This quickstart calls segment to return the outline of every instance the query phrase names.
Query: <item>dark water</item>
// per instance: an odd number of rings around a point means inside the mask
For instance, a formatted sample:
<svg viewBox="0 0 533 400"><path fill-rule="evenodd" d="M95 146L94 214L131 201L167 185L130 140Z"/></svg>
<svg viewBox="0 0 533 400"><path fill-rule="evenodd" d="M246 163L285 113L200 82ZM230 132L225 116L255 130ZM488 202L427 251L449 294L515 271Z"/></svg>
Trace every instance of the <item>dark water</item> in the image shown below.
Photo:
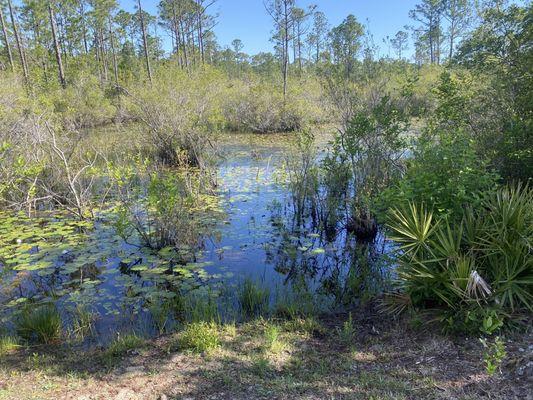
<svg viewBox="0 0 533 400"><path fill-rule="evenodd" d="M261 136L242 134L223 138L221 149L222 158L218 168L218 190L223 202L226 214L203 240L203 248L196 262L183 267L178 274L166 274L165 259L123 242L106 218L99 218L89 232L77 238L77 226L65 228L63 216L49 217L40 225L20 217L2 216L13 219L13 223L3 223L0 244L13 254L23 255L22 259L0 260L0 310L4 329L14 329L17 312L27 303L55 302L68 326L74 308L81 305L99 315L95 325L96 334L89 341L105 344L117 331L132 330L155 333L152 311L154 307L183 293L198 289L229 297L227 304L234 305L237 288L246 278L270 288L272 303L280 293L297 290L315 294L325 308L343 307L380 290L386 280L386 261L382 255L387 253L387 245L381 237L371 244L359 244L345 232L341 219L332 232L326 233L309 218L296 219L291 195L284 183L283 162L291 153L291 139L280 135ZM50 236L43 241L44 231Z"/></svg>

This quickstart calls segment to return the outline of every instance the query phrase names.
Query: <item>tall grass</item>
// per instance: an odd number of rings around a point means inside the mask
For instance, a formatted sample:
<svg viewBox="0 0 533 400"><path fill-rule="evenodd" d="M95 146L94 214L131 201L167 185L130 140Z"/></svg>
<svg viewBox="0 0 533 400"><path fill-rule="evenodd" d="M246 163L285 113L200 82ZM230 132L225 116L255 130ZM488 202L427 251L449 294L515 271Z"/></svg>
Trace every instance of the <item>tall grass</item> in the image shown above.
<svg viewBox="0 0 533 400"><path fill-rule="evenodd" d="M265 314L268 310L270 301L270 289L261 285L260 283L252 281L250 278L246 278L240 287L238 293L238 300L241 312L246 317L252 317Z"/></svg>
<svg viewBox="0 0 533 400"><path fill-rule="evenodd" d="M48 344L59 340L62 332L62 324L61 317L57 309L54 305L49 304L39 306L33 309L27 308L22 312L19 319L16 324L18 334L23 338L29 341L36 341L40 343Z"/></svg>

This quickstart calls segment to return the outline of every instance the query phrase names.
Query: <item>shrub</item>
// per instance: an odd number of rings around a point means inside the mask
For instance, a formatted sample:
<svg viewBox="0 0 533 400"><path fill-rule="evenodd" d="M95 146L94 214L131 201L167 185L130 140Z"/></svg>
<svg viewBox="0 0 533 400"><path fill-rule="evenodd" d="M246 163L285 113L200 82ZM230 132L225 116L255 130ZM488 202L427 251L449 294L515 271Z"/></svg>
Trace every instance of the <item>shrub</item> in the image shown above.
<svg viewBox="0 0 533 400"><path fill-rule="evenodd" d="M21 314L17 322L17 331L21 337L29 341L34 340L38 342L47 344L59 340L61 336L62 327L62 323L60 315L55 306L50 304L42 305L32 309L26 308Z"/></svg>
<svg viewBox="0 0 533 400"><path fill-rule="evenodd" d="M185 330L181 334L178 343L180 348L183 349L190 350L197 353L209 352L220 346L220 339L217 325L213 323L201 322L195 322L186 326Z"/></svg>
<svg viewBox="0 0 533 400"><path fill-rule="evenodd" d="M393 233L392 239L400 245L397 257L398 265L398 278L401 289L408 295L412 304L416 306L441 309L445 321L451 326L459 326L466 330L494 331L500 324L494 323L495 319L505 318L506 313L513 313L525 310L533 311L532 294L533 278L530 252L533 229L533 195L531 189L519 186L515 188L505 187L485 195L477 209L469 208L464 211L462 221L455 223L444 217L438 218L424 206L410 204L407 210L393 210L389 226Z"/></svg>

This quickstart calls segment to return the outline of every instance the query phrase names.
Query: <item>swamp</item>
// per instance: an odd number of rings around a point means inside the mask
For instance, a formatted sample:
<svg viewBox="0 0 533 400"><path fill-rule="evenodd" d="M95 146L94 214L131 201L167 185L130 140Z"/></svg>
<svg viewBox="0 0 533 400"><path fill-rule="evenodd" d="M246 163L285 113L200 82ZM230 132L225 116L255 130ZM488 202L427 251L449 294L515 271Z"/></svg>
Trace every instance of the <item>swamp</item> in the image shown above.
<svg viewBox="0 0 533 400"><path fill-rule="evenodd" d="M381 0L368 9L292 0L232 1L250 12L250 20L265 38L247 48L245 38L223 43L231 29L231 2L224 0L0 0L0 400L53 399L482 399L530 399L533 392L533 193L532 74L533 6L527 1L409 0L396 5L410 23L394 33L404 20L383 10L394 2ZM367 13L388 23L387 33L362 21Z"/></svg>

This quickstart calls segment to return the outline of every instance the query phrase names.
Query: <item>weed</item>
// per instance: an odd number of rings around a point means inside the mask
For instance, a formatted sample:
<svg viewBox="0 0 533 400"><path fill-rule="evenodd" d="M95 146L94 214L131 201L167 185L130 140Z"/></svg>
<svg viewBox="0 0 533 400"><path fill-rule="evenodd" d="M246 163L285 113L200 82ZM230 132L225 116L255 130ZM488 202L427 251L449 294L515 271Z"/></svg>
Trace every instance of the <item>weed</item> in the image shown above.
<svg viewBox="0 0 533 400"><path fill-rule="evenodd" d="M480 339L481 343L482 343L485 350L483 356L486 371L489 375L493 375L500 370L501 365L503 361L506 356L505 346L503 341L500 337L496 337L493 343L489 343L486 339Z"/></svg>
<svg viewBox="0 0 533 400"><path fill-rule="evenodd" d="M324 327L313 317L309 317L307 318L298 318L288 321L283 324L283 327L286 331L291 332L305 333L311 335L320 334L324 333Z"/></svg>
<svg viewBox="0 0 533 400"><path fill-rule="evenodd" d="M19 347L18 339L16 337L12 336L0 336L0 356L1 356L10 352L14 350Z"/></svg>
<svg viewBox="0 0 533 400"><path fill-rule="evenodd" d="M95 334L95 329L94 324L97 318L97 314L92 311L86 307L79 305L77 305L74 309L71 314L72 322L71 335L79 339L83 340L86 336Z"/></svg>
<svg viewBox="0 0 533 400"><path fill-rule="evenodd" d="M140 348L145 344L145 340L135 334L127 334L123 336L119 335L109 346L105 353L108 358L119 357L123 355L129 351Z"/></svg>
<svg viewBox="0 0 533 400"><path fill-rule="evenodd" d="M280 353L283 349L285 347L283 342L280 339L280 330L278 326L269 324L266 328L264 334L266 345L266 350L275 353Z"/></svg>
<svg viewBox="0 0 533 400"><path fill-rule="evenodd" d="M198 293L194 292L190 294L183 299L184 304L185 316L186 321L194 323L200 322L217 323L221 321L221 317L218 308L216 300L213 294L209 291L205 293Z"/></svg>
<svg viewBox="0 0 533 400"><path fill-rule="evenodd" d="M340 340L343 344L348 345L352 343L355 337L356 333L356 329L355 329L351 312L350 312L347 320L343 323L342 328L337 328L337 333Z"/></svg>
<svg viewBox="0 0 533 400"><path fill-rule="evenodd" d="M61 336L62 323L59 313L54 305L43 305L31 310L28 308L23 311L17 324L17 330L20 336L28 341L35 340L38 342L47 344L59 340Z"/></svg>
<svg viewBox="0 0 533 400"><path fill-rule="evenodd" d="M209 352L220 346L220 339L217 325L213 323L201 322L193 322L187 326L180 336L178 344L181 349L190 350L197 353Z"/></svg>
<svg viewBox="0 0 533 400"><path fill-rule="evenodd" d="M251 279L247 278L240 288L238 295L239 305L244 316L249 317L257 316L266 313L269 305L270 297L270 290L266 287L261 287L258 283L254 283Z"/></svg>

